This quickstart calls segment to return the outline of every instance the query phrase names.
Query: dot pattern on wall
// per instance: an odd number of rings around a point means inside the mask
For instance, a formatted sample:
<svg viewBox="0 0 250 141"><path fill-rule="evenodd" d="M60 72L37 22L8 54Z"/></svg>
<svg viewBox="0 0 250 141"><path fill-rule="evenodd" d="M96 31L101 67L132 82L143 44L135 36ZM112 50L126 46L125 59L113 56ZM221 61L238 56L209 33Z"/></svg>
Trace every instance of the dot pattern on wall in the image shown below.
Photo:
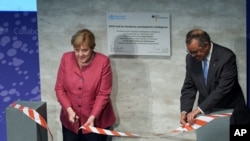
<svg viewBox="0 0 250 141"><path fill-rule="evenodd" d="M20 100L33 101L41 101L40 88L39 60L38 36L37 23L37 12L20 12L0 11L0 75L0 132L5 131L5 108L9 105L14 101Z"/></svg>

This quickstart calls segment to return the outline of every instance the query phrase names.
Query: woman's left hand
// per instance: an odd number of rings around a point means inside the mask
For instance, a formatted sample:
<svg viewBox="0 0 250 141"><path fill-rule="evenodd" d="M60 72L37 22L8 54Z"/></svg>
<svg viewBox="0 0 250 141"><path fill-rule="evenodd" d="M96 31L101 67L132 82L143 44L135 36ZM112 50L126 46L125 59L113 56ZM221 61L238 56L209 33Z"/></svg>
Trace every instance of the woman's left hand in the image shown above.
<svg viewBox="0 0 250 141"><path fill-rule="evenodd" d="M91 115L88 119L84 125L85 126L94 126L94 124L95 116Z"/></svg>

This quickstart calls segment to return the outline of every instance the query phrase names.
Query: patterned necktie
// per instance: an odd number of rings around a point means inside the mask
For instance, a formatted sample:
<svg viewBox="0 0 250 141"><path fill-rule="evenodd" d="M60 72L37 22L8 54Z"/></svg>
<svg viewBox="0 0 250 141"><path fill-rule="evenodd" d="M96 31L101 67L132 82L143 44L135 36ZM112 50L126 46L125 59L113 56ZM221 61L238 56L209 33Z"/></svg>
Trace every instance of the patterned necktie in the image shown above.
<svg viewBox="0 0 250 141"><path fill-rule="evenodd" d="M206 86L207 84L207 78L208 70L207 59L204 59L203 62L203 74L205 82Z"/></svg>

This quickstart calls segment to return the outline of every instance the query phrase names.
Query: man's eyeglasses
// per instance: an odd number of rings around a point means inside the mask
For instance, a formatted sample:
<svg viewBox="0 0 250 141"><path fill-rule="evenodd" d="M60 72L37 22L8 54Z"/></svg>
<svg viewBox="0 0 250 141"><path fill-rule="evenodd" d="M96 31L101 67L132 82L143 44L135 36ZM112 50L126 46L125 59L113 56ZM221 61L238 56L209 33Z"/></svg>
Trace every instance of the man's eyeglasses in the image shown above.
<svg viewBox="0 0 250 141"><path fill-rule="evenodd" d="M200 53L200 52L202 49L202 47L199 47L199 49L195 51L191 51L187 49L186 50L187 53L194 57L195 56L199 53Z"/></svg>

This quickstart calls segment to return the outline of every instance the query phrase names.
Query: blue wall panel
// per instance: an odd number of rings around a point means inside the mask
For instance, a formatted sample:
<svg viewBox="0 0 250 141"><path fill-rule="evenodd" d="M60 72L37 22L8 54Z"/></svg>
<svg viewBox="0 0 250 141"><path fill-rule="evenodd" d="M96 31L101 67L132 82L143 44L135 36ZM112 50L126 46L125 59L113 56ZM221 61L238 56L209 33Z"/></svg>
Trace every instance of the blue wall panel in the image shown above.
<svg viewBox="0 0 250 141"><path fill-rule="evenodd" d="M0 11L0 131L0 135L1 141L7 141L6 136L6 115L5 111L6 107L14 101L20 100L29 101L41 101L39 63L38 33L37 24L37 12L13 11Z"/></svg>

